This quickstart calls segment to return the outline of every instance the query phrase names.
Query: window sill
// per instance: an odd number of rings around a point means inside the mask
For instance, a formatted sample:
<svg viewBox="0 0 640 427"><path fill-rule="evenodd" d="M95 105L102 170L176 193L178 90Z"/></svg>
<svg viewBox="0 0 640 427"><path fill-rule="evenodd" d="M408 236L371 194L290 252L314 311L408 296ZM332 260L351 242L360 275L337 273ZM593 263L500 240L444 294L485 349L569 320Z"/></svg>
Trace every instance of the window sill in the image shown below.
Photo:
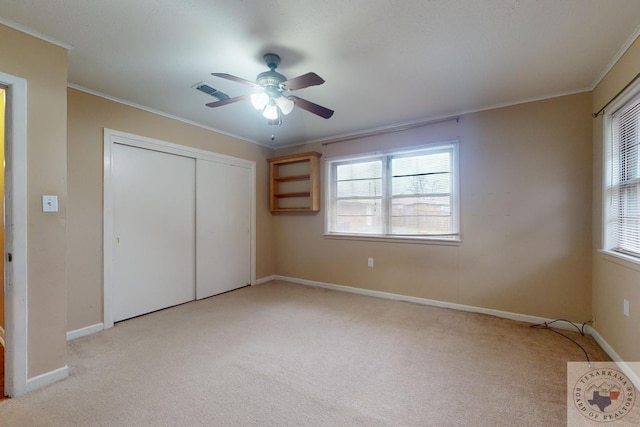
<svg viewBox="0 0 640 427"><path fill-rule="evenodd" d="M404 237L394 236L390 237L375 235L365 235L343 234L326 233L322 236L327 239L365 241L373 242L396 243L415 244L449 246L459 246L463 241L459 239L443 239L419 237Z"/></svg>
<svg viewBox="0 0 640 427"><path fill-rule="evenodd" d="M598 252L602 255L603 259L610 261L636 271L640 271L640 259L632 256L627 255L617 252L603 249L599 249Z"/></svg>

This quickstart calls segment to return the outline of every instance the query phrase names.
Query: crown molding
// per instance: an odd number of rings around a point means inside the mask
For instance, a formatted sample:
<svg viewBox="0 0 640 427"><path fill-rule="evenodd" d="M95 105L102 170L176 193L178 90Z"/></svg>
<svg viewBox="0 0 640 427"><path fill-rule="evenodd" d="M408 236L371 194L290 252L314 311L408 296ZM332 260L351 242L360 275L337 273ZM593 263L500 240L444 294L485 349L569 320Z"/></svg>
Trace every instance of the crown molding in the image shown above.
<svg viewBox="0 0 640 427"><path fill-rule="evenodd" d="M65 49L69 51L73 49L73 45L63 42L22 25L9 20L0 16L0 24L29 35L52 44Z"/></svg>
<svg viewBox="0 0 640 427"><path fill-rule="evenodd" d="M627 51L640 35L640 27L639 25L632 34L613 57L609 63L596 79L591 86L590 90L593 91L596 87L612 69L615 65Z"/></svg>

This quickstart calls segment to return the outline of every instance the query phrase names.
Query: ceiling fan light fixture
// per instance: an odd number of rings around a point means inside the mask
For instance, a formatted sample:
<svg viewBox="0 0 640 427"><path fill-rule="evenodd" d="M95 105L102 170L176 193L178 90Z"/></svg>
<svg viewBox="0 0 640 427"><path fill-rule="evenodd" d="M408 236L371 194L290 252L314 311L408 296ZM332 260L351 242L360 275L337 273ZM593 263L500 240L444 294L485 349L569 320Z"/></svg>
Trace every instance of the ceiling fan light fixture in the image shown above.
<svg viewBox="0 0 640 427"><path fill-rule="evenodd" d="M269 102L270 98L269 97L266 93L262 92L260 93L256 93L251 95L251 101L254 108L258 110L262 110L266 107Z"/></svg>
<svg viewBox="0 0 640 427"><path fill-rule="evenodd" d="M294 103L290 98L283 96L281 96L277 98L276 103L284 115L286 115L290 114L294 107Z"/></svg>
<svg viewBox="0 0 640 427"><path fill-rule="evenodd" d="M301 109L309 112L325 119L329 118L333 115L334 111L293 95L283 95L292 91L322 84L326 81L312 71L289 80L288 78L276 71L280 61L280 57L272 53L267 53L263 57L270 70L257 75L255 82L224 73L211 73L215 76L251 87L255 93L230 98L226 95L218 101L207 103L206 107L218 107L245 100L250 99L254 108L262 112L263 117L267 118L270 124L281 124L281 116L290 114L296 106Z"/></svg>
<svg viewBox="0 0 640 427"><path fill-rule="evenodd" d="M263 117L264 117L270 120L277 120L278 118L278 108L276 104L271 102L266 105L266 106L263 111Z"/></svg>

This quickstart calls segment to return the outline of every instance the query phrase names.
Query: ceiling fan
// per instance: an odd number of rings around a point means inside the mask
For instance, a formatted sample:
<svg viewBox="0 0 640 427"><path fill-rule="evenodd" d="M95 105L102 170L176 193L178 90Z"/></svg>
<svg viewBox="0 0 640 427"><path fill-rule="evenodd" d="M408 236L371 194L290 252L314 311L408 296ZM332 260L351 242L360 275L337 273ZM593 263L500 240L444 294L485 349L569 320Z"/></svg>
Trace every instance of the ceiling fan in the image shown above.
<svg viewBox="0 0 640 427"><path fill-rule="evenodd" d="M279 73L275 70L280 63L280 57L273 53L266 53L263 58L270 71L261 72L257 77L255 83L251 81L225 73L212 73L212 75L249 86L256 90L253 94L224 99L206 104L209 107L217 107L244 100L250 99L255 108L262 111L263 116L268 119L268 123L274 125L282 124L281 114L288 115L296 106L328 120L333 115L334 111L304 99L288 94L292 91L325 83L321 77L312 72L290 79Z"/></svg>

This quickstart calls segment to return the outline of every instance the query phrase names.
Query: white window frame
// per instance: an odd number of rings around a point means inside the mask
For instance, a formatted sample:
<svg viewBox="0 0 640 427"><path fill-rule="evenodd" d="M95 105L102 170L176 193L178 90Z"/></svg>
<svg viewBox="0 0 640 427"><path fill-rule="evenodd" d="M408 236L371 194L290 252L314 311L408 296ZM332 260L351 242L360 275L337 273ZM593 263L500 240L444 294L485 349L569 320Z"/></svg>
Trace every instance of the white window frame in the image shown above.
<svg viewBox="0 0 640 427"><path fill-rule="evenodd" d="M459 140L454 140L401 149L383 151L356 155L328 158L324 160L325 194L324 214L325 224L324 236L328 238L334 238L356 240L368 240L391 241L415 243L456 244L461 243L460 222L460 195ZM418 155L425 152L435 152L447 149L452 149L452 165L451 206L453 229L451 234L445 235L414 235L386 234L387 226L383 225L385 232L381 234L361 233L349 233L330 231L335 220L335 201L334 196L336 189L333 179L335 165L340 163L381 159L383 163L382 192L382 205L384 209L382 220L385 224L389 221L388 217L391 207L392 196L390 196L391 176L384 171L386 163L385 159Z"/></svg>
<svg viewBox="0 0 640 427"><path fill-rule="evenodd" d="M603 122L603 146L602 203L602 247L599 252L636 265L640 265L640 255L625 252L617 249L618 245L617 238L617 208L614 204L614 192L616 184L615 169L616 157L614 135L615 116L621 110L634 103L640 102L640 81L630 87L612 103L604 115Z"/></svg>

